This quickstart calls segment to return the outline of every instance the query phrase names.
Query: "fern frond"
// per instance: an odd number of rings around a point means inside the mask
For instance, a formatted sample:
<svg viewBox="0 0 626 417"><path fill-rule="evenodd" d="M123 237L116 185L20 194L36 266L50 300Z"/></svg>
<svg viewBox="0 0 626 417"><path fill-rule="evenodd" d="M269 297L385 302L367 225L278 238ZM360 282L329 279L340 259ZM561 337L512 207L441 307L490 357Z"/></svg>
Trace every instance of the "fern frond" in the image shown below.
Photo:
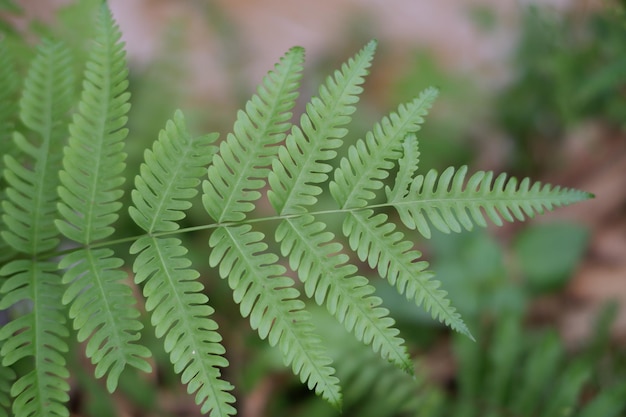
<svg viewBox="0 0 626 417"><path fill-rule="evenodd" d="M112 234L114 230L111 224L118 218L117 211L123 206L119 200L124 192L119 188L124 181L125 155L122 151L127 131L124 127L130 106L125 55L120 33L107 6L103 5L100 11L93 48L87 63L79 108L70 126L70 141L64 152L63 169L59 174L62 186L57 189L61 200L57 208L63 219L56 222L57 227L67 238L87 246L64 257L59 264L60 269L66 269L63 279L64 284L70 284L63 298L65 304L71 303L70 316L80 342L90 338L85 352L96 366L95 371L97 377L107 375L107 387L111 392L115 389L119 376L127 364L143 370L151 369L145 358L151 355L145 347L132 343L139 339L139 331L142 327L131 289L122 282L128 275L118 269L124 264L110 249L91 249L89 245Z"/></svg>
<svg viewBox="0 0 626 417"><path fill-rule="evenodd" d="M46 415L55 416L69 416L69 412L64 403L69 400L69 385L67 381L69 374L63 354L69 350L65 340L70 334L65 326L65 315L61 301L63 292L55 263L29 260L16 260L0 268L0 275L7 277L0 290L4 295L0 304L0 309L5 309L21 301L28 301L32 306L30 312L17 318L0 328L0 340L4 341L0 353L3 357L2 366L9 366L24 358L32 358L32 369L13 383L10 393L13 398L13 413L19 417L30 417Z"/></svg>
<svg viewBox="0 0 626 417"><path fill-rule="evenodd" d="M505 221L523 220L557 207L571 204L591 198L592 194L573 189L556 187L538 182L531 183L529 177L520 181L503 173L494 178L494 172L478 171L465 181L468 167L464 166L456 170L452 167L446 169L439 175L436 170L431 170L425 175L418 175L411 184L407 194L389 201L398 211L404 224L411 229L416 229L428 239L431 235L430 225L445 233L459 232L463 229L471 230L474 224L485 227L487 218L499 226Z"/></svg>
<svg viewBox="0 0 626 417"><path fill-rule="evenodd" d="M419 97L407 104L400 105L398 109L382 119L365 137L349 148L347 158L342 158L339 168L335 169L334 179L329 186L330 193L342 209L351 208L365 207L368 200L372 200L375 196L374 192L383 186L382 180L388 177L388 170L392 169L396 160L402 156L402 143L407 135L418 131L428 111L438 94L437 90L433 88L427 88Z"/></svg>
<svg viewBox="0 0 626 417"><path fill-rule="evenodd" d="M219 266L220 277L228 280L235 302L239 304L242 316L249 317L251 327L272 346L278 345L285 361L307 386L336 406L341 402L337 378L333 377L334 371L319 339L313 332L312 324L292 280L284 275L285 269L277 264L278 256L265 252L267 245L262 242L264 234L251 231L250 225L234 225L227 227L219 227L212 233L209 243L211 247L210 264L214 267ZM261 197L259 189L264 186L271 161L290 126L291 110L295 104L304 54L303 48L292 48L265 78L257 93L246 105L246 111L240 111L232 133L222 143L208 170L208 179L203 182L203 202L206 210L218 223L241 221L254 207L253 201Z"/></svg>
<svg viewBox="0 0 626 417"><path fill-rule="evenodd" d="M398 230L393 222L389 221L388 216L382 213L374 214L373 210L366 210L349 212L343 225L344 234L349 238L350 247L355 251L363 262L367 261L371 268L377 268L380 275L385 278L410 300L414 300L418 306L424 304L424 309L431 313L432 317L441 321L455 330L472 338L469 330L454 307L452 307L445 291L438 288L442 283L433 279L433 273L426 271L428 263L424 261L420 261L421 253L413 248L413 244L404 239L404 234Z"/></svg>
<svg viewBox="0 0 626 417"><path fill-rule="evenodd" d="M263 233L252 231L249 225L227 227L219 227L212 234L209 242L212 248L209 261L212 267L218 265L221 278L227 279L235 300L240 306L240 311L243 317L249 317L251 327L257 331L262 339L267 338L271 346L278 346L286 365L291 365L293 372L300 377L301 381L332 404L339 405L341 401L338 381L321 341L313 332L313 325L310 320L310 315L304 308L304 303L298 299L299 293L293 286L293 280L284 275L285 268L276 263L277 257L270 253L266 253L267 245L262 242Z"/></svg>
<svg viewBox="0 0 626 417"><path fill-rule="evenodd" d="M107 374L107 388L111 393L115 390L120 374L127 365L149 372L151 368L144 358L150 356L150 351L143 346L133 343L139 339L139 331L143 327L138 318L140 313L134 308L135 300L129 287L121 282L127 278L127 274L119 269L124 261L113 256L113 251L109 249L82 249L65 256L58 265L60 269L67 269L63 277L63 283L69 285L62 299L63 304L71 304L68 315L73 319L79 343L89 339L86 348L86 354L96 366L94 375L99 378Z"/></svg>
<svg viewBox="0 0 626 417"><path fill-rule="evenodd" d="M324 232L325 225L306 215L302 217L284 219L276 231L276 241L281 244L282 255L289 257L290 265L304 284L307 296L314 297L318 304L326 303L330 312L362 341L370 345L385 358L406 369L410 369L410 361L402 344L402 339L396 337L397 331L392 327L393 321L387 317L387 311L379 307L380 299L372 296L374 289L363 277L353 276L358 268L347 264L347 257L338 254L341 250L340 243L332 243L333 233ZM268 194L269 199L276 211L282 215L306 212L305 206L315 204L317 196L322 190L316 185L327 180L327 174L332 168L326 161L336 157L335 149L341 145L341 139L348 131L342 127L350 121L363 83L375 51L376 43L371 42L330 78L320 89L319 97L314 97L307 106L307 111L301 118L300 127L294 126L272 167L269 178L271 189Z"/></svg>
<svg viewBox="0 0 626 417"><path fill-rule="evenodd" d="M67 416L69 412L63 403L69 400L67 379L69 375L62 353L68 350L64 340L68 335L62 310L60 277L55 274L56 264L36 260L39 254L58 246L58 232L52 223L56 213L58 174L61 164L59 152L65 136L67 114L71 105L73 78L69 52L62 44L46 41L40 46L27 74L20 103L20 117L26 128L32 131L32 142L19 132L14 133L15 147L24 154L23 160L33 168L28 168L11 155L4 155L4 176L7 182L6 197L2 204L5 229L1 236L12 249L31 255L32 260L16 260L4 266L0 271L0 275L7 277L1 289L3 296L0 302L0 309L6 309L23 300L32 303L32 310L0 328L0 339L6 340L2 347L3 365L8 366L25 357L32 357L33 368L13 383L10 393L14 397L13 411L16 416L35 416L42 415Z"/></svg>
<svg viewBox="0 0 626 417"><path fill-rule="evenodd" d="M394 326L394 321L389 316L389 311L381 306L382 300L374 295L375 290L366 278L355 274L359 268L348 263L348 256L341 253L342 247L340 243L333 241L334 236L331 232L325 231L325 224L315 220L313 216L308 214L284 220L276 230L276 239L281 242L281 248L283 255L289 254L290 268L298 272L300 278L303 282L307 296L314 298L318 305L325 304L330 313L360 340L370 346L384 358L407 372L412 372L412 365L402 338L398 337L399 332Z"/></svg>
<svg viewBox="0 0 626 417"><path fill-rule="evenodd" d="M326 161L336 157L335 149L341 145L341 139L348 131L340 126L349 122L359 95L362 91L361 85L368 72L376 45L375 41L370 43L331 77L327 78L326 84L320 88L319 97L314 97L307 106L307 111L301 118L300 127L294 126L284 145L279 150L279 158L274 161L269 177L271 189L267 197L280 215L305 212L305 206L314 204L321 188L316 185L326 180L331 167ZM373 345L384 356L405 366L408 359L399 341L395 346L386 345L389 340L398 341L394 335L389 334L389 321L384 319L386 315L382 309L371 307L380 304L379 299L370 296L374 291L364 278L352 276L357 268L345 264L347 258L330 256L340 251L340 244L327 245L332 239L332 234L323 232L325 226L310 216L283 220L276 232L276 241L282 243L283 256L289 256L293 270L297 271L309 297L314 297L319 304L327 301L329 310L362 340ZM403 354L397 355L392 354L399 350Z"/></svg>
<svg viewBox="0 0 626 417"><path fill-rule="evenodd" d="M59 174L62 185L58 191L62 201L58 208L64 221L57 221L57 227L67 237L82 244L89 244L111 235L114 230L110 225L119 217L116 213L123 205L119 200L124 192L119 187L125 182L121 172L125 169L124 139L127 135L127 130L124 126L127 120L127 113L130 107L129 101L126 61L120 33L107 7L103 6L98 20L97 35L86 67L79 109L70 126L70 139L64 153L63 170Z"/></svg>
<svg viewBox="0 0 626 417"><path fill-rule="evenodd" d="M59 142L65 138L67 113L74 103L74 81L75 77L72 71L72 61L70 52L63 43L46 40L37 49L37 55L31 65L23 86L23 93L20 103L20 117L26 127L40 135L42 139L41 152L53 150L52 154L57 154Z"/></svg>
<svg viewBox="0 0 626 417"><path fill-rule="evenodd" d="M151 319L157 337L165 337L164 346L171 359L175 372L181 374L182 383L187 384L187 389L190 394L197 392L195 401L201 408L202 413L211 412L212 417L233 415L237 412L230 404L236 400L229 392L232 388L231 384L221 379L220 368L228 366L228 362L223 356L225 350L220 343L221 337L217 331L217 323L208 317L213 314L213 309L207 305L208 297L203 294L203 285L197 281L200 273L189 268L191 262L183 256L188 252L178 239L168 238L145 237L138 240L131 248L131 253L140 252L134 264L135 280L138 284L145 282L143 292L146 297L146 309L152 312Z"/></svg>
<svg viewBox="0 0 626 417"><path fill-rule="evenodd" d="M361 261L367 262L371 268L377 268L380 276L385 278L410 300L414 300L417 305L424 305L425 310L430 312L434 319L442 321L453 329L472 337L467 327L446 296L446 292L439 289L441 283L433 278L433 274L426 270L428 263L420 260L422 254L413 248L413 243L404 239L404 235L384 213L375 214L372 209L358 211L348 211L343 226L343 233L348 238L351 249L355 251ZM415 135L409 134L403 142L404 153L398 162L399 167L393 188L386 186L386 196L403 196L411 182L418 167L419 159L418 143Z"/></svg>
<svg viewBox="0 0 626 417"><path fill-rule="evenodd" d="M228 362L223 356L225 350L221 344L216 322L208 317L214 312L207 304L209 298L203 293L204 287L198 280L199 272L189 268L191 263L185 256L187 251L178 239L146 236L136 241L131 248L131 253L138 254L133 266L136 284L143 284L143 292L146 299L146 309L152 313L151 318L157 337L165 337L164 345L176 372L180 374L190 394L196 393L196 402L204 413L211 412L213 416L226 416L235 414L235 409L230 405L235 399L228 391L232 390L232 385L220 379L221 373L219 368L228 366ZM152 149L145 152L145 160L135 181L136 189L131 192L134 205L129 208L129 213L136 223L148 233L173 231L179 228L176 222L184 217L183 211L191 206L189 200L197 194L197 187L217 147L210 145L217 138L216 134L193 138L187 130L182 112L177 111L173 120L168 122Z"/></svg>
<svg viewBox="0 0 626 417"><path fill-rule="evenodd" d="M278 149L277 145L285 138L285 133L290 127L291 110L297 97L304 56L304 49L295 46L285 54L275 68L266 75L256 94L246 103L245 111L239 111L233 131L221 145L219 153L214 156L213 161L208 170L208 179L203 182L203 203L209 215L219 223L230 221L242 221L246 213L254 209L253 202L262 196L257 190L264 186L270 164Z"/></svg>
<svg viewBox="0 0 626 417"><path fill-rule="evenodd" d="M300 126L294 125L284 145L279 149L278 159L274 160L268 180L271 187L268 197L275 210L281 215L305 212L304 206L314 205L322 189L314 184L325 182L332 167L326 161L336 158L336 150L342 143L341 139L347 134L347 129L340 127L349 123L362 89L362 84L370 66L377 43L372 41L334 73L334 77L328 77L325 84L320 87L318 97L314 97L306 106L306 113L300 117Z"/></svg>
<svg viewBox="0 0 626 417"><path fill-rule="evenodd" d="M65 138L65 127L66 115L71 105L73 74L68 70L70 66L70 54L62 44L48 41L41 45L28 71L20 104L20 116L25 126L36 133L34 142L30 142L22 133L14 132L14 139L17 149L25 154L25 159L34 168L28 169L12 155L4 155L5 172L4 176L8 184L6 199L2 203L4 213L3 220L7 229L1 233L3 238L14 250L35 255L58 246L58 233L52 220L56 212L58 176L61 160L58 152Z"/></svg>
<svg viewBox="0 0 626 417"><path fill-rule="evenodd" d="M217 138L217 133L193 138L187 130L182 112L177 111L173 120L167 122L165 130L160 131L159 138L152 150L146 150L144 154L145 163L140 166L140 175L135 178L135 185L136 189L132 191L132 198L134 205L129 208L129 213L135 222L148 233L172 231L180 228L176 222L184 217L183 211L191 207L190 199L197 194L196 188L200 183L200 178L206 171L206 167L210 162L217 150L216 146L211 145Z"/></svg>

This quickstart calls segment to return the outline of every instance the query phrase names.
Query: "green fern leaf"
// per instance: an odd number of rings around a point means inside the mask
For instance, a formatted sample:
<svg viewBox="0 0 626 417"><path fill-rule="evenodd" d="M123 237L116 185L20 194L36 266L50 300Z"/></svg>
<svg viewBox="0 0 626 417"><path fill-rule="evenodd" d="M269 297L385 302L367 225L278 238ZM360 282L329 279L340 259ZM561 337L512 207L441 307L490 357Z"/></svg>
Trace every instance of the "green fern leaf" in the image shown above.
<svg viewBox="0 0 626 417"><path fill-rule="evenodd" d="M350 122L359 95L362 91L362 84L370 66L376 47L376 42L372 41L355 56L342 66L341 71L335 71L334 77L328 77L325 85L321 85L318 97L314 97L307 105L305 114L301 115L300 126L294 126L284 145L279 150L278 159L274 160L268 180L271 187L268 197L275 210L281 215L305 212L304 206L313 205L318 200L314 197L321 193L321 188L313 184L323 183L328 177L327 173L333 168L326 162L336 157L335 149L341 146L341 140L347 133L347 129L340 127Z"/></svg>
<svg viewBox="0 0 626 417"><path fill-rule="evenodd" d="M402 156L402 144L406 136L419 130L424 117L438 94L437 90L433 88L428 88L417 98L408 104L399 106L396 112L392 113L374 126L373 130L367 133L364 140L360 140L349 149L347 158L342 159L339 167L335 171L334 179L329 186L331 194L342 209L364 207L375 197L374 192L383 186L382 180L388 177L388 170L392 169L396 160Z"/></svg>
<svg viewBox="0 0 626 417"><path fill-rule="evenodd" d="M411 369L410 361L396 330L392 328L393 321L387 317L387 310L377 307L381 300L372 296L374 289L364 277L354 276L357 267L346 264L347 258L336 254L342 250L339 243L332 243L333 233L324 232L325 225L307 214L302 217L284 219L276 231L276 239L281 245L282 254L289 257L291 266L304 284L307 296L314 297L318 304L326 303L330 312L361 340L370 345L385 358L406 369ZM371 42L336 73L320 89L319 97L314 97L307 106L307 111L301 118L300 127L294 126L284 145L279 150L279 158L274 161L269 177L271 188L268 194L269 199L276 211L282 215L306 212L305 206L314 204L321 188L314 184L325 182L332 167L326 161L336 157L335 149L341 145L341 139L348 131L342 127L350 121L363 83L375 51L376 43Z"/></svg>
<svg viewBox="0 0 626 417"><path fill-rule="evenodd" d="M70 139L65 151L63 166L64 170L59 173L62 185L58 190L62 201L58 208L65 221L57 221L57 227L67 237L82 244L89 244L110 236L114 230L110 225L119 217L116 213L123 205L119 200L124 192L119 188L123 183L125 178L121 175L125 167L123 148L123 141L128 132L124 126L127 120L127 113L130 107L129 101L126 61L120 33L108 9L103 5L98 22L97 34L85 72L83 87L79 108L70 126Z"/></svg>
<svg viewBox="0 0 626 417"><path fill-rule="evenodd" d="M37 48L37 55L31 65L23 87L23 93L20 103L20 117L26 127L40 135L42 139L41 152L60 149L56 146L65 139L66 131L67 112L74 103L74 77L70 52L63 43L45 40L41 46ZM49 152L53 155L57 152Z"/></svg>
<svg viewBox="0 0 626 417"><path fill-rule="evenodd" d="M190 394L196 392L196 403L201 406L202 413L212 412L211 416L226 416L235 414L236 410L230 405L235 399L228 391L232 390L231 384L220 379L220 368L228 366L228 362L223 356L225 350L220 343L221 337L217 331L217 324L207 317L213 314L213 309L207 305L208 297L203 294L203 285L196 279L200 276L195 270L189 269L191 262L183 256L188 252L181 244L180 240L172 238L168 239L151 237L143 237L131 247L131 253L140 252L134 264L135 280L138 284L145 282L143 292L146 297L146 309L152 312L151 321L156 333L157 337L165 337L164 345L176 372L181 374L182 382L189 385L187 389Z"/></svg>
<svg viewBox="0 0 626 417"><path fill-rule="evenodd" d="M25 126L34 133L32 142L18 132L13 133L17 149L25 154L24 160L34 168L29 169L11 155L4 155L5 170L4 175L8 185L3 203L3 220L7 230L2 232L2 237L14 249L31 255L32 260L16 260L4 266L0 271L0 275L7 277L0 291L3 295L0 309L6 309L23 300L33 303L32 310L0 328L0 339L5 340L1 352L4 366L8 366L25 357L32 357L33 368L13 383L10 393L14 397L13 411L17 416L48 415L65 416L69 414L64 404L68 399L69 386L66 381L69 374L61 353L68 351L64 339L68 334L62 309L60 279L55 273L57 266L47 262L36 261L40 254L57 246L58 233L52 220L56 212L58 173L61 160L57 155L65 137L65 123L71 103L73 76L70 70L70 56L68 51L62 44L46 41L40 47L28 71L20 104L20 117Z"/></svg>
<svg viewBox="0 0 626 417"><path fill-rule="evenodd" d="M313 297L319 306L325 302L329 312L361 341L371 346L375 352L379 352L381 356L407 372L412 373L413 366L404 346L403 338L398 337L399 331L394 328L394 321L389 316L389 311L381 306L383 300L373 295L375 290L366 278L355 274L359 268L348 263L348 256L341 253L342 245L333 241L333 234L325 230L325 224L317 221L309 214L284 220L276 230L277 240L281 242L282 254L290 254L289 259L290 267L299 274L304 283L307 296Z"/></svg>
<svg viewBox="0 0 626 417"><path fill-rule="evenodd" d="M144 358L150 356L150 351L143 346L133 343L139 339L139 331L144 326L138 321L139 313L133 306L135 302L131 288L119 282L127 278L127 274L119 269L124 262L120 259L112 256L114 252L109 249L82 249L65 256L59 264L60 269L68 268L63 277L63 283L69 285L62 299L63 304L71 304L68 315L73 319L79 342L89 339L86 348L86 354L96 366L95 373L97 378L107 375L107 388L111 393L115 390L120 375L127 364L148 372L152 369Z"/></svg>
<svg viewBox="0 0 626 417"><path fill-rule="evenodd" d="M36 254L53 249L58 243L58 233L52 220L56 212L57 195L55 191L58 181L57 173L60 168L61 159L58 152L66 136L66 115L71 105L73 74L68 70L70 66L70 54L62 44L46 41L38 48L38 52L31 65L25 81L24 90L20 103L20 116L25 126L36 133L34 143L27 140L25 136L18 132L14 132L14 140L18 150L24 153L28 162L32 163L33 169L28 169L14 157L10 155L4 155L5 172L4 176L9 186L6 191L6 199L1 203L4 212L3 220L8 230L2 232L3 239L17 251L32 254Z"/></svg>
<svg viewBox="0 0 626 417"><path fill-rule="evenodd" d="M321 341L314 333L309 313L304 308L304 303L298 299L299 293L293 286L293 280L285 276L285 268L277 264L277 257L270 253L266 253L267 245L262 243L263 233L251 231L250 225L219 227L212 233L209 244L213 247L209 261L212 267L218 265L221 278L227 279L235 300L240 306L240 311L243 317L250 317L251 327L257 331L262 339L267 338L271 346L278 346L286 365L291 365L293 372L300 376L301 381L332 404L339 405L341 400L337 378L333 376L335 370L329 365L332 361L327 355Z"/></svg>
<svg viewBox="0 0 626 417"><path fill-rule="evenodd" d="M305 51L301 48L295 47L288 51L272 71L267 74L255 95L246 103L245 112L240 110L232 132L222 144L211 165L208 170L208 179L203 182L203 202L207 212L219 223L244 220L246 213L254 209L253 201L257 200L262 196L257 190L264 186L270 164L278 149L277 144L281 142L290 126L291 110L295 104Z"/></svg>
<svg viewBox="0 0 626 417"><path fill-rule="evenodd" d="M428 266L428 262L420 261L421 253L413 249L413 243L404 240L404 234L396 229L395 224L389 220L387 215L380 213L375 215L373 210L368 210L349 212L343 226L344 233L349 239L350 246L358 255L363 262L367 261L371 268L378 268L379 274L385 278L409 299L414 299L417 305L424 305L425 311L430 311L434 319L438 319L453 329L473 338L459 314L450 304L450 300L446 298L447 293L439 288L442 283L433 279L433 274L425 270Z"/></svg>
<svg viewBox="0 0 626 417"><path fill-rule="evenodd" d="M257 331L262 339L268 338L270 346L278 345L286 364L291 364L293 372L330 403L338 405L340 401L338 382L320 340L312 331L313 327L295 288L293 280L284 275L285 269L277 264L278 256L265 252L267 245L262 242L264 234L252 231L249 225L219 227L212 233L209 243L211 247L210 264L214 267L219 265L220 276L228 280L235 302L239 303L242 316L250 318L251 327ZM233 132L221 146L208 170L208 179L203 182L203 203L208 213L220 223L241 221L254 207L253 202L262 196L259 190L265 183L272 157L276 155L278 143L284 139L297 94L304 53L303 48L292 48L265 78L257 94L246 104L246 112L240 111Z"/></svg>
<svg viewBox="0 0 626 417"><path fill-rule="evenodd" d="M433 273L426 271L428 263L420 260L421 253L413 249L413 243L404 239L404 235L386 215L381 213L375 215L373 210L368 209L360 211L349 211L343 225L343 234L349 238L350 247L364 263L366 260L371 268L377 268L380 276L385 278L409 299L413 299L418 306L424 304L425 311L430 311L434 319L438 319L455 330L472 337L467 327L446 296L446 292L438 288L442 283L433 279ZM387 196L404 196L417 168L419 160L418 144L415 135L411 134L403 141L404 153L398 162L399 167L393 189L386 187Z"/></svg>
<svg viewBox="0 0 626 417"><path fill-rule="evenodd" d="M0 304L0 309L5 309L23 300L32 303L32 310L3 326L0 330L0 340L4 341L0 353L3 357L2 366L9 366L24 358L32 358L32 369L13 383L10 394L14 397L13 412L17 417L48 416L70 416L65 404L69 399L69 385L67 381L69 374L63 354L69 350L65 340L70 334L65 326L65 313L62 306L61 299L63 290L60 284L60 278L56 273L57 268L55 263L27 260L16 260L0 268L0 276L7 277L0 291L4 295Z"/></svg>
<svg viewBox="0 0 626 417"><path fill-rule="evenodd" d="M235 414L235 409L230 405L235 399L229 392L233 388L230 384L220 379L220 368L228 365L215 321L208 319L214 310L207 305L208 297L203 293L204 287L198 280L199 273L189 268L191 263L185 256L187 251L178 239L147 236L136 241L131 248L131 253L139 253L133 266L136 284L144 284L143 291L146 298L146 309L152 312L151 321L158 337L165 337L165 349L170 355L174 368L188 388L190 394L196 392L196 402L204 413L212 412L212 416L226 416ZM177 111L173 121L169 121L151 150L145 151L145 162L141 167L141 175L135 178L136 189L131 193L135 206L129 207L129 212L137 224L150 234L176 230L180 227L174 222L184 217L183 211L191 206L189 200L197 194L197 186L217 148L210 144L217 138L216 134L192 138L187 130L182 113Z"/></svg>
<svg viewBox="0 0 626 417"><path fill-rule="evenodd" d="M58 206L59 212L64 219L56 222L58 228L67 238L87 246L64 257L59 264L60 269L68 268L63 278L64 284L70 284L63 298L65 304L71 303L70 314L80 341L90 338L85 352L96 366L96 377L107 375L107 387L111 392L116 388L119 375L127 364L147 371L151 368L144 358L150 356L148 349L135 343L142 325L138 320L139 313L134 307L135 301L130 288L123 283L128 274L119 270L123 263L110 249L91 249L89 245L112 234L114 230L111 225L118 217L117 212L123 204L119 200L124 192L119 188L125 180L121 173L125 168L123 148L127 130L123 127L127 119L126 114L130 108L125 57L120 33L107 7L103 4L99 17L94 46L87 64L79 109L71 123L69 144L65 149L63 168L59 175L62 185L58 191L62 201Z"/></svg>
<svg viewBox="0 0 626 417"><path fill-rule="evenodd" d="M463 229L472 230L474 223L483 227L487 226L486 217L499 226L505 221L523 220L527 217L531 218L548 210L592 198L592 194L572 189L557 187L537 182L531 184L530 179L524 178L520 183L515 177L509 177L503 173L494 178L493 172L478 171L465 181L468 167L464 166L456 170L452 167L448 168L440 175L433 169L425 175L418 175L411 184L407 194L389 201L397 209L404 224L411 229L416 229L428 239L431 235L430 225L445 233L459 232Z"/></svg>
<svg viewBox="0 0 626 417"><path fill-rule="evenodd" d="M159 133L159 140L155 142L153 150L147 150L144 154L145 163L141 167L141 175L136 177L135 182L136 189L132 191L132 199L135 206L129 207L129 213L135 222L148 233L173 231L179 228L177 221L185 217L183 211L191 207L190 199L197 194L196 188L200 183L200 177L206 172L206 168L218 148L211 145L217 138L217 134L208 135L192 138L187 130L182 112L177 111L173 120L168 122L165 129Z"/></svg>

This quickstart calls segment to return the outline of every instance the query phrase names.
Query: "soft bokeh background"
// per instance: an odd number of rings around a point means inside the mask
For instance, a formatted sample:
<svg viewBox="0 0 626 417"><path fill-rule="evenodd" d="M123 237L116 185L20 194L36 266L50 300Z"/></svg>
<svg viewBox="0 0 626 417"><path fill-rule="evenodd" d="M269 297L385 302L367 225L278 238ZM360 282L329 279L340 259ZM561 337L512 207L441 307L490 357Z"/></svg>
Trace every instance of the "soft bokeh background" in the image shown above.
<svg viewBox="0 0 626 417"><path fill-rule="evenodd" d="M614 380L624 360L626 337L626 23L624 1L406 0L285 1L207 0L108 0L126 41L131 71L132 108L129 169L136 170L143 150L177 107L183 108L198 132L217 131L224 135L229 131L235 116L262 78L286 50L295 45L306 47L307 59L303 81L302 102L315 93L320 82L372 38L380 43L348 143L367 130L375 121L432 84L442 92L420 136L422 170L468 163L470 170L489 169L593 192L597 198L528 222L453 236L438 235L419 245L461 312L487 342L493 328L525 336L536 329L554 331L566 358L575 358L591 346L604 346L612 354L599 353L588 361L597 365L587 399ZM223 332L232 365L226 376L238 386L239 414L248 417L283 415L312 416L335 415L333 410L311 398L280 365L280 361L248 332L222 284L215 283L210 271L202 271ZM462 398L472 376L469 364L484 351L500 352L510 345L485 342L466 346L413 307L380 288L419 364L418 380L442 389L433 398ZM149 391L145 386L174 386L176 378L164 371L147 385L140 377L129 377L113 410L120 415L196 415L190 398L165 389ZM13 25L24 30L35 20L60 27L56 33L63 33L62 12L71 1L22 0L23 15L8 16ZM367 415L368 403L363 399L347 404L346 415ZM206 261L206 235L194 236L200 249L194 255L199 265ZM341 350L351 342L337 339L337 355L346 361L354 355ZM606 334L598 337L598 316L607 311ZM459 408L480 409L478 404L460 402ZM362 398L356 387L346 398ZM363 387L366 397L375 390ZM203 221L192 211L191 220ZM537 351L553 345L546 341ZM616 309L605 310L612 301Z"/></svg>

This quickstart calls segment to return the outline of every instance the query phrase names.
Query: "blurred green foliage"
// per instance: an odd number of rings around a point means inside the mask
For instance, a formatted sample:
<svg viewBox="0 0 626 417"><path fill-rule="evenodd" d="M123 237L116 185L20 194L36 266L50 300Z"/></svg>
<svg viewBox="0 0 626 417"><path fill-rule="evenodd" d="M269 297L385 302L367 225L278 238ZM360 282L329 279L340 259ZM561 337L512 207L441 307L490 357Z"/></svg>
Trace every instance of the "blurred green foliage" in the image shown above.
<svg viewBox="0 0 626 417"><path fill-rule="evenodd" d="M575 271L577 265L583 257L589 241L589 230L584 226L568 223L537 224L526 228L517 235L514 244L518 267L527 283L530 291L534 293L540 293L557 290L562 290Z"/></svg>
<svg viewBox="0 0 626 417"><path fill-rule="evenodd" d="M416 359L416 376L412 378L391 365L380 362L369 348L354 340L323 311L317 310L315 316L319 328L326 336L335 340L331 353L337 365L337 374L344 383L344 408L339 412L310 393L298 389L297 381L289 378L275 388L276 395L269 396L262 415L304 417L409 417L521 417L532 416L543 417L566 416L570 417L621 416L626 410L626 404L623 400L626 390L623 356L619 367L610 368L597 366L609 358L606 343L607 333L616 312L616 308L608 308L597 318L595 336L573 356L564 345L558 334L552 329L527 329L520 312L503 313L490 321L475 321L476 342L456 334L451 341L452 350L433 360L454 362L456 373L447 381L433 382L429 376L438 365L429 361L428 356ZM271 370L277 373L282 371L280 359L265 349L253 359L250 368L263 367L263 372L255 372L257 382Z"/></svg>
<svg viewBox="0 0 626 417"><path fill-rule="evenodd" d="M499 97L495 107L500 125L514 140L516 144L513 163L527 172L546 168L537 161L547 164L553 160L554 152L569 129L586 120L596 119L622 130L626 129L626 38L626 0L615 2L606 2L598 10L588 11L575 10L558 14L545 8L533 7L524 14L520 44L513 62L515 80Z"/></svg>

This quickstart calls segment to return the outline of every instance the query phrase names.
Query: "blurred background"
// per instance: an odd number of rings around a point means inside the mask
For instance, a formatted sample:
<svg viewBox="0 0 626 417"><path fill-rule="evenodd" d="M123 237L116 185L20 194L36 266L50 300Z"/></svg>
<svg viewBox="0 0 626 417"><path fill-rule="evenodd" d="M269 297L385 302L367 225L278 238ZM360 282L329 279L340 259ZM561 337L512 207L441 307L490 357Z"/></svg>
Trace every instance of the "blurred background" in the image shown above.
<svg viewBox="0 0 626 417"><path fill-rule="evenodd" d="M416 379L385 366L319 313L320 327L328 335L346 396L343 416L623 416L626 386L626 1L431 0L259 1L231 0L108 0L127 46L133 106L130 114L129 169L137 171L143 152L177 107L183 109L197 132L229 132L236 114L280 56L295 44L307 49L300 110L325 78L372 38L380 43L347 143L356 140L380 118L427 87L438 86L441 94L419 135L422 171L466 164L473 170L492 170L592 192L596 198L523 223L454 235L436 235L427 241L416 237L419 247L477 338L476 344L448 331L384 285L379 293L397 321L416 360ZM339 413L307 391L281 364L281 359L251 332L230 299L229 289L205 265L206 233L188 237L213 304L232 366L226 370L226 378L235 384L240 416L335 416ZM98 384L78 372L82 385L74 394L76 415L198 416L192 398L185 395L152 334L144 337L165 367L150 378L129 374L112 403ZM86 51L89 2L24 0L2 12L3 28L33 41L42 33L51 33ZM189 224L203 223L201 209L189 212Z"/></svg>

